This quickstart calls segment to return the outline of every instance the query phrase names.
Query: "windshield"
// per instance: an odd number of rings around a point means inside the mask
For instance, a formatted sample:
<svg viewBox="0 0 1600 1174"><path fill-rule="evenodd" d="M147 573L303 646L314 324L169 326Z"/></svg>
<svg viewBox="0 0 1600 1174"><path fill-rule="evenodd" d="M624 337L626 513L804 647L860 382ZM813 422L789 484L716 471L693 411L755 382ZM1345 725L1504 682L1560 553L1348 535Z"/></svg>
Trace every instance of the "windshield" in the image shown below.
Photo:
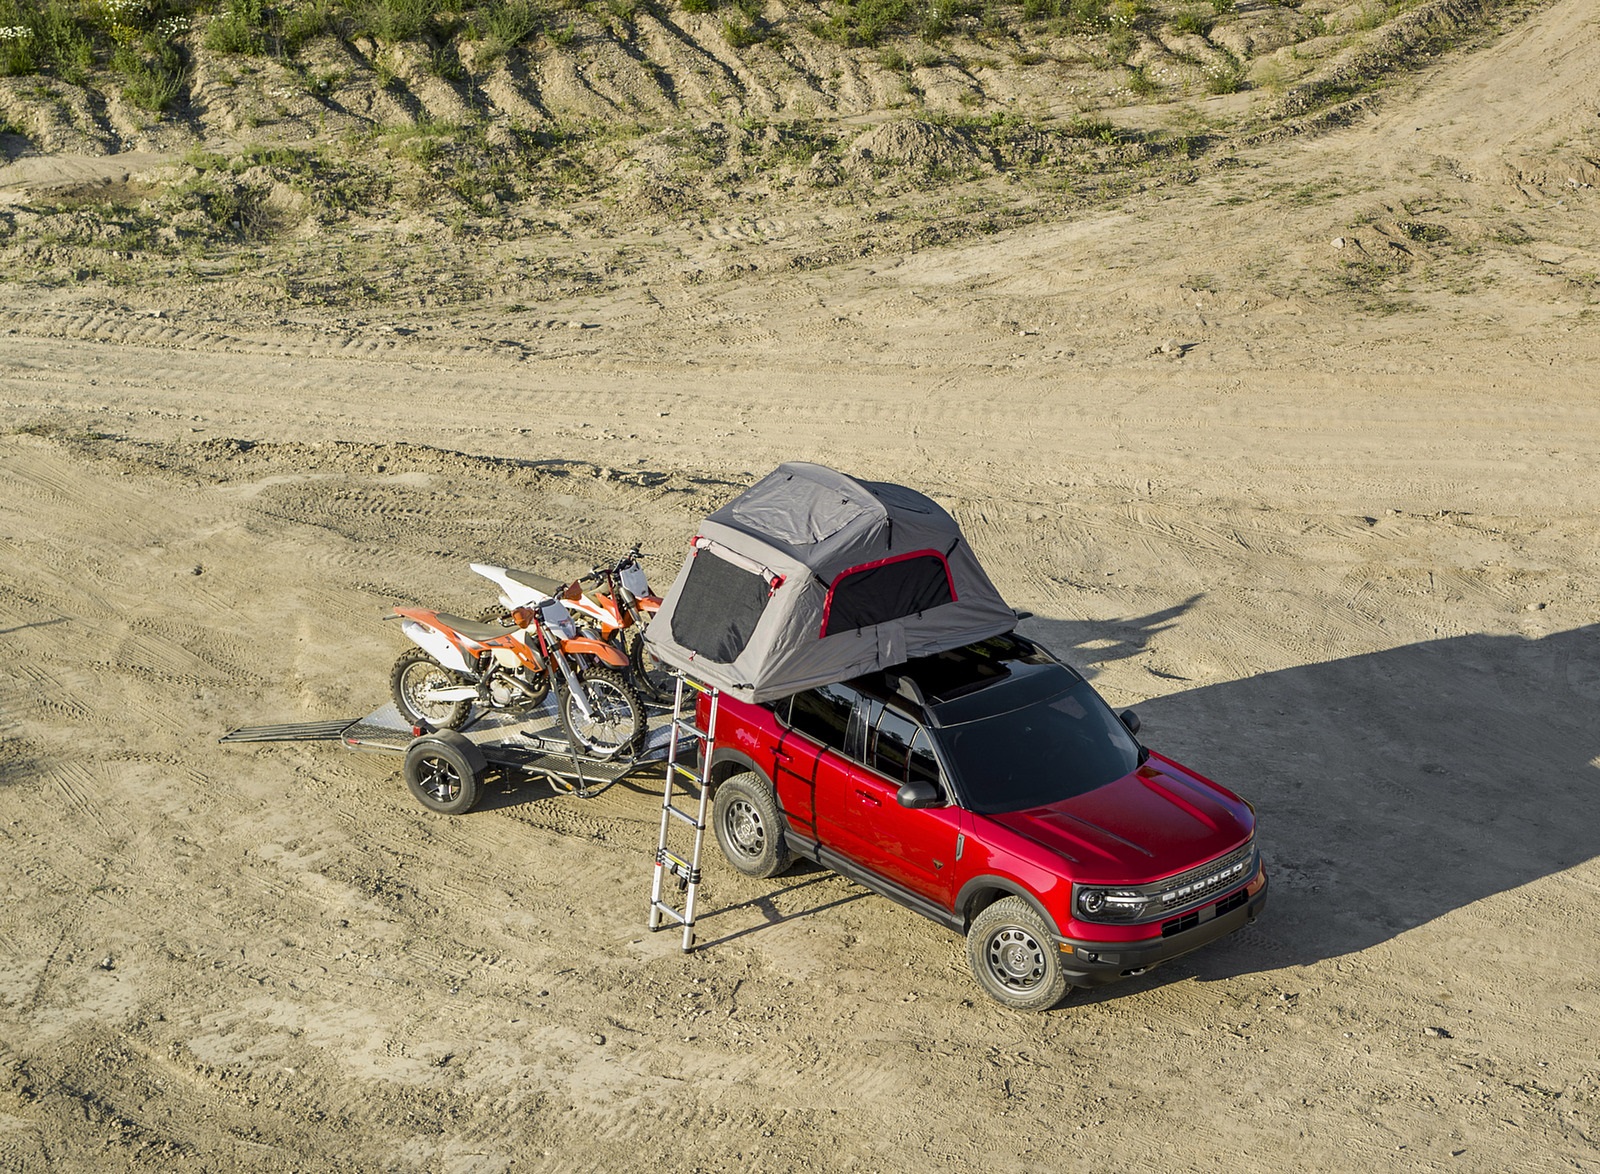
<svg viewBox="0 0 1600 1174"><path fill-rule="evenodd" d="M987 814L1022 810L1058 802L1104 786L1132 772L1139 764L1139 748L1132 736L1088 683L1080 680L1061 692L1007 712L942 727L936 731L971 810Z"/></svg>

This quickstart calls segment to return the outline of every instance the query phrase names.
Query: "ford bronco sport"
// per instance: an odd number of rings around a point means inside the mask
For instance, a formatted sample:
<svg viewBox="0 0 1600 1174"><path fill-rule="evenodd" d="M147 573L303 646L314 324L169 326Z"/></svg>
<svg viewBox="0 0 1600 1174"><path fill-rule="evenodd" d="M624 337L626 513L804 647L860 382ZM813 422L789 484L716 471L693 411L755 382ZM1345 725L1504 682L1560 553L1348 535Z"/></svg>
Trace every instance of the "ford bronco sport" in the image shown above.
<svg viewBox="0 0 1600 1174"><path fill-rule="evenodd" d="M1115 715L1084 678L1036 644L1013 633L759 706L721 695L712 752L713 826L724 855L740 873L771 878L803 855L966 935L969 964L985 993L1011 1008L1040 1011L1059 1003L1069 987L1094 986L1141 973L1233 932L1261 914L1269 885L1255 841L1253 808L1226 789L1139 744L1135 714ZM710 703L702 697L697 719L705 729Z"/></svg>

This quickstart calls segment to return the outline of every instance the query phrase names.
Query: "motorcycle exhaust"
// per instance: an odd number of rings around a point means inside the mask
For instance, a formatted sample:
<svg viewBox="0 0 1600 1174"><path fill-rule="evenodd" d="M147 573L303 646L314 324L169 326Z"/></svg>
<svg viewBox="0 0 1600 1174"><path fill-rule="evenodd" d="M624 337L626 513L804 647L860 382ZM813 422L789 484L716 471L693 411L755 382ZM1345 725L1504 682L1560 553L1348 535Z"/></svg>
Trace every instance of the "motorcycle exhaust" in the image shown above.
<svg viewBox="0 0 1600 1174"><path fill-rule="evenodd" d="M431 702L450 702L477 699L478 691L474 686L451 686L449 687L428 689L421 691L420 696L423 700Z"/></svg>

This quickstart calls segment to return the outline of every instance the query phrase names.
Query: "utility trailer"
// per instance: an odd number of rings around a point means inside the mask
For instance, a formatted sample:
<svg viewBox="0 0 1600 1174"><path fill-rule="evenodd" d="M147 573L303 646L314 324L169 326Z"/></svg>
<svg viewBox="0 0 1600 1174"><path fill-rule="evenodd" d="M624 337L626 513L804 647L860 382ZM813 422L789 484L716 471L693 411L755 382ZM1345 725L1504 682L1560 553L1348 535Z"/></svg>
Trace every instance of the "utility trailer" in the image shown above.
<svg viewBox="0 0 1600 1174"><path fill-rule="evenodd" d="M405 781L412 795L426 808L448 815L469 811L478 802L484 777L492 771L513 772L547 782L555 791L583 798L592 798L626 777L663 767L668 757L671 730L663 715L647 711L647 731L632 750L604 760L577 752L562 730L552 700L532 711L514 716L495 711L482 711L461 730L427 730L409 726L391 702L360 719L236 728L218 739L224 743L337 740L349 748L402 756Z"/></svg>

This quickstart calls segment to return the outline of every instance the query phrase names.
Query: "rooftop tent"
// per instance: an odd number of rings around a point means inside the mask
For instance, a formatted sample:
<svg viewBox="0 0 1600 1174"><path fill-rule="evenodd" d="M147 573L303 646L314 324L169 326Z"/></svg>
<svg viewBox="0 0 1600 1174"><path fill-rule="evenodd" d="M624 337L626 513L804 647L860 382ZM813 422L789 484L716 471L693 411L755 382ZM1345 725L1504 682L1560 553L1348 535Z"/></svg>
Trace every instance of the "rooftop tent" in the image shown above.
<svg viewBox="0 0 1600 1174"><path fill-rule="evenodd" d="M788 462L705 519L683 566L645 635L648 646L662 660L747 701L766 701L1011 631L1017 618L994 589L951 516L928 496L898 485L857 480L821 465Z"/></svg>

